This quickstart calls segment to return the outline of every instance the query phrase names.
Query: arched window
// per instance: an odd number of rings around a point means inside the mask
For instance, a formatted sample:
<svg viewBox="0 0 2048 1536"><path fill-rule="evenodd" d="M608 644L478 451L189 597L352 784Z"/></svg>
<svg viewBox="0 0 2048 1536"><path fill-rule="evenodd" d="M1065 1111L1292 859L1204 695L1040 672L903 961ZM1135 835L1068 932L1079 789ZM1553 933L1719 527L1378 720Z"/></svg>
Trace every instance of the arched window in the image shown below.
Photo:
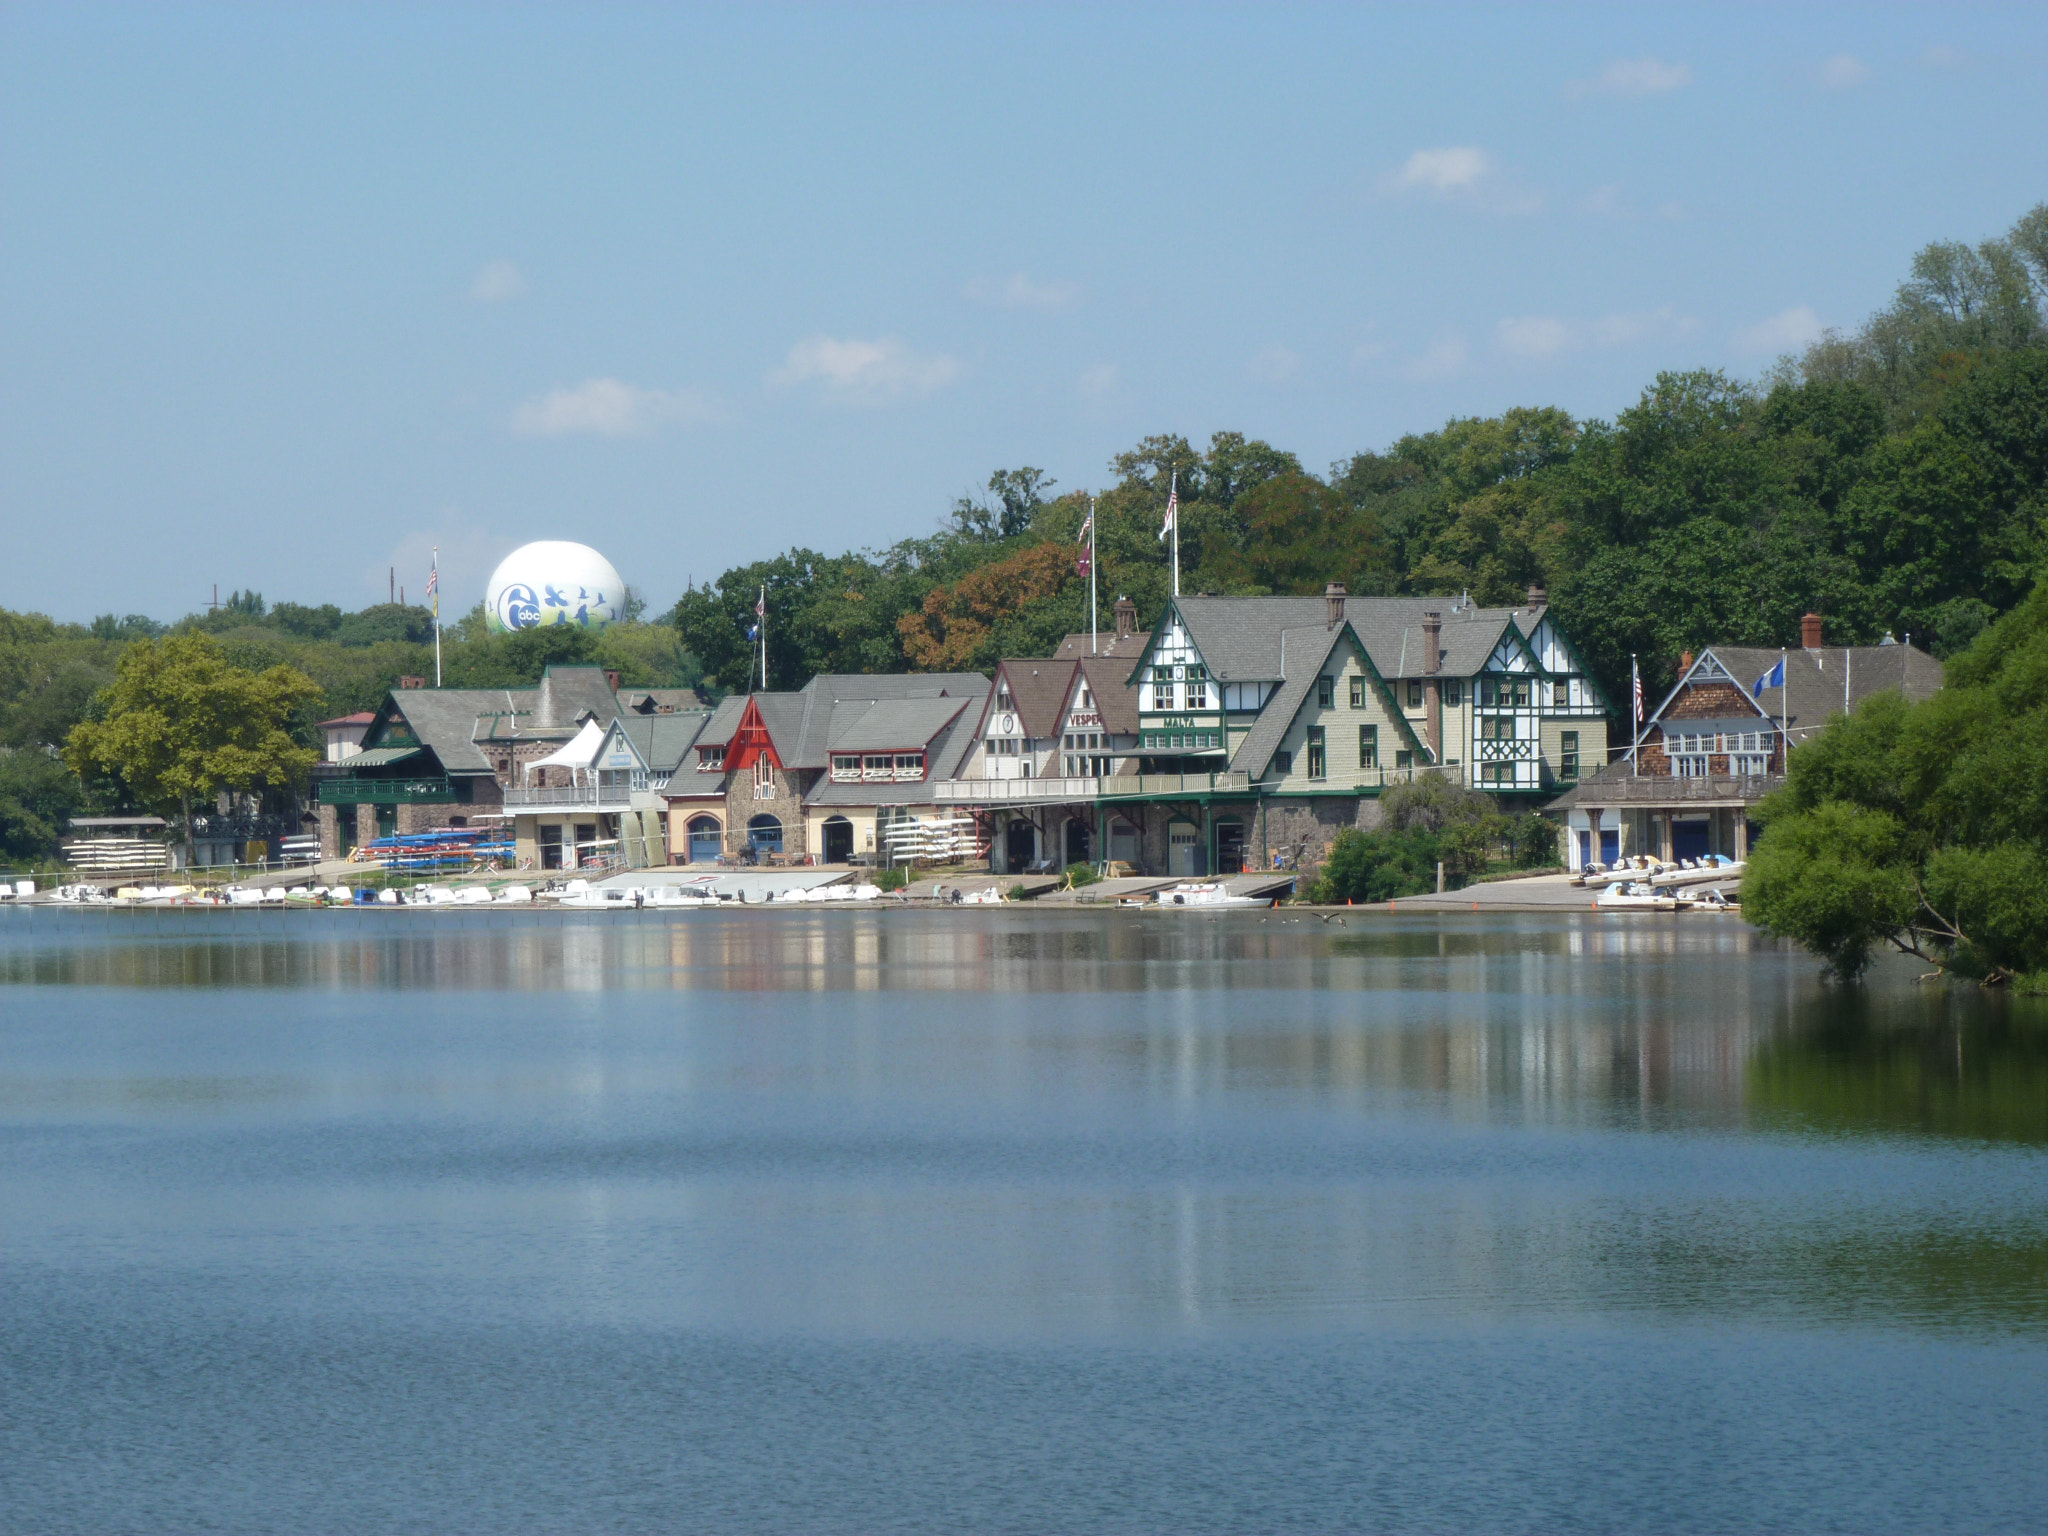
<svg viewBox="0 0 2048 1536"><path fill-rule="evenodd" d="M783 848L783 823L773 815L763 814L753 817L748 824L748 840L756 854L782 853Z"/></svg>

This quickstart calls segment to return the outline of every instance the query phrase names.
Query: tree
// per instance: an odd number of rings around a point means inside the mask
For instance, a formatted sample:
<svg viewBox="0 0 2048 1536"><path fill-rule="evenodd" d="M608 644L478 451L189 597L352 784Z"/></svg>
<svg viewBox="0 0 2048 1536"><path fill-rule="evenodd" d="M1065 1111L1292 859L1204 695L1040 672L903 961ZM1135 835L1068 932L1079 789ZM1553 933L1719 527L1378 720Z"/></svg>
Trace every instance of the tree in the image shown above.
<svg viewBox="0 0 2048 1536"><path fill-rule="evenodd" d="M2043 583L1951 664L1945 689L1924 702L1909 704L1897 694L1881 695L1836 721L1793 756L1786 786L1759 811L1766 830L1743 881L1745 909L1772 932L1794 939L1821 956L1833 975L1851 980L1887 945L1926 960L1938 971L1995 983L2048 984L2048 583Z"/></svg>
<svg viewBox="0 0 2048 1536"><path fill-rule="evenodd" d="M42 749L0 751L0 857L19 862L32 862L53 856L71 816L77 814L85 799L80 782L59 759Z"/></svg>
<svg viewBox="0 0 2048 1536"><path fill-rule="evenodd" d="M175 808L183 819L189 847L192 807L222 790L284 785L305 778L318 754L294 742L288 730L297 711L319 698L318 685L294 668L279 665L258 673L231 665L218 642L199 632L132 644L121 656L114 681L101 697L102 713L73 727L65 743L64 759L81 778L98 772L119 776L142 803L164 814Z"/></svg>

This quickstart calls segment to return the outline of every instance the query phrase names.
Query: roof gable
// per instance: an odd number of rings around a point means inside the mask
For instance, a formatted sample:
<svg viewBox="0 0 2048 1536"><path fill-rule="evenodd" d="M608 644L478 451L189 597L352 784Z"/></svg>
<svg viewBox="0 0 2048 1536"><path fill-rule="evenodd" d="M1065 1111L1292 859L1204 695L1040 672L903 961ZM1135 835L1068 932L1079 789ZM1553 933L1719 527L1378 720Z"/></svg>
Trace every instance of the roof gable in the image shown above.
<svg viewBox="0 0 2048 1536"><path fill-rule="evenodd" d="M1333 629L1325 629L1321 623L1288 633L1293 641L1289 662L1290 670L1232 756L1232 768L1249 773L1254 780L1263 776L1291 726L1308 701L1311 690L1341 642L1347 639L1355 646L1365 672L1390 719L1420 758L1430 759L1429 751L1415 734L1364 641L1348 619Z"/></svg>

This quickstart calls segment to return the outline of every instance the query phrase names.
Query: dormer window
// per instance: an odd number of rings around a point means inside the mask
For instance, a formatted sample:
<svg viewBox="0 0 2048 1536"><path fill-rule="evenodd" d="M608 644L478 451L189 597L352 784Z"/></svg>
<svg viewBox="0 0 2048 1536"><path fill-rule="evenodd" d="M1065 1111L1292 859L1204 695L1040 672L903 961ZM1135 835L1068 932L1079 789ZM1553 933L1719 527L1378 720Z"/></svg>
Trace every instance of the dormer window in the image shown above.
<svg viewBox="0 0 2048 1536"><path fill-rule="evenodd" d="M700 749L700 771L713 772L722 772L724 767L725 745L716 745Z"/></svg>
<svg viewBox="0 0 2048 1536"><path fill-rule="evenodd" d="M831 776L834 781L855 781L861 777L861 760L858 754L834 754L831 758Z"/></svg>
<svg viewBox="0 0 2048 1536"><path fill-rule="evenodd" d="M1088 710L1092 708L1092 698L1089 686L1084 683L1079 691L1079 709Z"/></svg>

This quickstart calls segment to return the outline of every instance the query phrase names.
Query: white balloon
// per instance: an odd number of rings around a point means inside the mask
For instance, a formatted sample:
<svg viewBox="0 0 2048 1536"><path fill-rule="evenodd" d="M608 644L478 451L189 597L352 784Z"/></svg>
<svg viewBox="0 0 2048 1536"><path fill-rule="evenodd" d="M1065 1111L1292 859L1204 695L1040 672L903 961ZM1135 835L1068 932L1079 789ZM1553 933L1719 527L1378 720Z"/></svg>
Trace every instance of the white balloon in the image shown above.
<svg viewBox="0 0 2048 1536"><path fill-rule="evenodd" d="M539 541L522 546L504 559L490 578L486 602L488 622L494 631L512 631L565 623L598 630L624 617L625 587L615 568L598 552L577 542Z"/></svg>

